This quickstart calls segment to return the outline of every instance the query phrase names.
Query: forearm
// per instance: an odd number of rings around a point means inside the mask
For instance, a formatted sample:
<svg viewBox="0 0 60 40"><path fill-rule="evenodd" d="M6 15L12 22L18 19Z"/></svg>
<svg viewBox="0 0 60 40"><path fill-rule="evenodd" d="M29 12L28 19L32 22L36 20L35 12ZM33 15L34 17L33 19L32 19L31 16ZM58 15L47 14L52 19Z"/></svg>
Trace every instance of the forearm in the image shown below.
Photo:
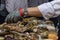
<svg viewBox="0 0 60 40"><path fill-rule="evenodd" d="M28 14L28 16L33 16L38 17L42 16L42 15L38 8L36 7L30 7L32 8L27 8Z"/></svg>
<svg viewBox="0 0 60 40"><path fill-rule="evenodd" d="M42 16L46 19L47 19L59 16L60 14L60 9L59 11L60 7L58 6L60 6L59 2L60 4L60 0L56 0L58 1L53 1L39 5L38 7L27 8L29 14L27 15L31 16L35 16L38 17Z"/></svg>

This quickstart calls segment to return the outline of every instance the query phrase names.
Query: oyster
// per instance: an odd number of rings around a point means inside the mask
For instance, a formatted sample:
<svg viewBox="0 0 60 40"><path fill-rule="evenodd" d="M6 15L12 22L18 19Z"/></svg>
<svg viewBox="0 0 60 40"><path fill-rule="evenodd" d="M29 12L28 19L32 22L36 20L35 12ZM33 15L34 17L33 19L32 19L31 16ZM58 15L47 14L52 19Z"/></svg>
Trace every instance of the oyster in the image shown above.
<svg viewBox="0 0 60 40"><path fill-rule="evenodd" d="M23 18L23 20L21 21L16 22L18 23L12 23L10 24L4 23L0 25L0 34L3 35L4 33L5 40L40 40L49 39L48 35L52 30L52 35L54 31L56 34L58 34L57 33L54 26L52 21L38 20L40 19L35 17L31 17L29 18ZM52 40L52 38L50 39ZM11 34L12 34L12 35L11 36ZM56 36L57 36L58 35L56 35ZM57 40L57 39L56 38L56 40Z"/></svg>

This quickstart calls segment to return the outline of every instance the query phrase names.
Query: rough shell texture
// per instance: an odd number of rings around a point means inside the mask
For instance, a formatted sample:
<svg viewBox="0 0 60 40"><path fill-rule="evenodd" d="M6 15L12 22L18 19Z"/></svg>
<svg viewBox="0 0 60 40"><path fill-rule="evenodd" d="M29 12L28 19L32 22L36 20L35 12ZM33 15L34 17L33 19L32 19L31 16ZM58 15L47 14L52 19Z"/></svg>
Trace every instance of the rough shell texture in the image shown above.
<svg viewBox="0 0 60 40"><path fill-rule="evenodd" d="M12 23L10 24L4 23L0 25L0 29L2 29L4 30L0 32L0 35L2 33L3 34L7 31L3 31L6 29L7 30L9 34L10 35L9 37L8 35L6 32L7 35L3 35L5 36L5 40L37 40L44 39L48 39L48 36L49 32L54 31L57 35L57 31L56 33L54 26L52 24L54 23L50 21L39 20L38 18L32 17L30 18L23 18L23 20L21 21L16 22L18 23ZM48 28L49 26L50 28L51 29ZM10 37L12 36L13 35L13 36L14 37ZM47 27L47 25L48 25L48 26ZM52 29L52 27L53 27L53 28ZM12 34L12 35L11 35L10 34Z"/></svg>

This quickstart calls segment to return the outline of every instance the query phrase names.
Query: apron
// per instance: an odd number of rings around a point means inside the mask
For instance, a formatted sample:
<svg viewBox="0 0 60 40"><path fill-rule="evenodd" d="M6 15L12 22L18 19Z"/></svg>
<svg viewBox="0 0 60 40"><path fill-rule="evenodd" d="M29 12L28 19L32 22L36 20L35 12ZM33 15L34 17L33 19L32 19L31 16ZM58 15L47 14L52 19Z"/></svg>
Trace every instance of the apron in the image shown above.
<svg viewBox="0 0 60 40"><path fill-rule="evenodd" d="M8 13L5 7L5 0L0 0L0 24L4 22L4 20Z"/></svg>

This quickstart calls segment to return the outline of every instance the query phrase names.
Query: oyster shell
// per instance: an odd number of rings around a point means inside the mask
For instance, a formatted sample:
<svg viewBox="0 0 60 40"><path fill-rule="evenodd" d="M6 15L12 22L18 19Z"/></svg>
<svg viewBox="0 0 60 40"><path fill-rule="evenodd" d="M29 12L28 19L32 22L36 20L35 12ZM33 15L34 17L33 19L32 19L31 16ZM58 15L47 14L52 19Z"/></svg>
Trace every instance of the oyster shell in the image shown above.
<svg viewBox="0 0 60 40"><path fill-rule="evenodd" d="M38 18L35 17L30 17L30 18L23 18L23 20L22 21L18 21L17 23L11 23L11 24L4 23L0 25L0 33L2 35L5 34L5 38L7 40L9 39L9 40L40 40L40 39L43 40L43 39L48 39L48 35L51 31L54 31L52 33L54 32L57 33L53 24L53 22L50 21L40 20ZM9 35L6 35L6 34L9 34ZM12 34L11 36L10 34ZM13 37L11 37L13 35ZM11 38L13 38L11 39ZM8 33L7 32L8 32ZM9 35L10 35L10 36ZM57 40L57 39L56 39Z"/></svg>

